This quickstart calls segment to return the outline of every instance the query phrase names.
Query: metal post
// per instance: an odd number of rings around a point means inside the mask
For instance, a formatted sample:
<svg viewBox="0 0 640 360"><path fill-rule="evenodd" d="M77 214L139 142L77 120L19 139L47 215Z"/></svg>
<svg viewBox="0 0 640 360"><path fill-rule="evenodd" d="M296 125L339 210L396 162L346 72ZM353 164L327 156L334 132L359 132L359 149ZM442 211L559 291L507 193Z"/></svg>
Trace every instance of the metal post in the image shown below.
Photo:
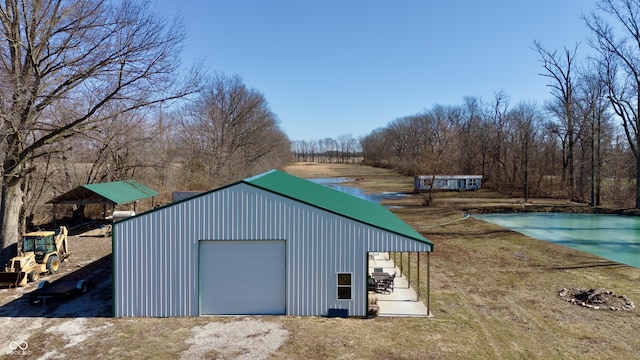
<svg viewBox="0 0 640 360"><path fill-rule="evenodd" d="M416 298L417 302L419 300L420 292L420 252L417 252L417 300Z"/></svg>
<svg viewBox="0 0 640 360"><path fill-rule="evenodd" d="M427 310L429 316L430 314L430 252L428 252L427 255Z"/></svg>
<svg viewBox="0 0 640 360"><path fill-rule="evenodd" d="M411 265L410 267L411 261L411 252L408 252L408 269L407 274L408 286L411 287L411 277L410 279L411 273Z"/></svg>

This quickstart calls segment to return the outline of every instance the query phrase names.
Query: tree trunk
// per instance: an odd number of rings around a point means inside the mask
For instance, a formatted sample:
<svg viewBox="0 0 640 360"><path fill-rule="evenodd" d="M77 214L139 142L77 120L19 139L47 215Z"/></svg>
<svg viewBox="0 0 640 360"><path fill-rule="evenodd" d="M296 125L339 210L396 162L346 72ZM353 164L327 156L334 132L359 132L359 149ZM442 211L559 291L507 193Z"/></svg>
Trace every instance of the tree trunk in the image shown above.
<svg viewBox="0 0 640 360"><path fill-rule="evenodd" d="M2 198L0 202L0 216L1 220L0 225L0 249L11 249L13 244L17 243L21 232L20 225L21 221L20 216L23 203L22 178L6 178L2 188ZM9 250L5 251L0 251L0 266L4 266L8 261L12 255Z"/></svg>
<svg viewBox="0 0 640 360"><path fill-rule="evenodd" d="M529 142L528 137L526 140L525 138L524 151L524 158L525 162L524 167L524 202L528 204L529 198L529 151L528 153L529 146Z"/></svg>
<svg viewBox="0 0 640 360"><path fill-rule="evenodd" d="M597 166L596 171L597 169L596 177L595 182L596 180L595 193L595 206L601 206L601 196L602 174L603 157L601 144L602 140L602 133L601 135L602 128L601 119L599 116L597 126L597 141L596 160Z"/></svg>
<svg viewBox="0 0 640 360"><path fill-rule="evenodd" d="M595 154L596 150L595 141L595 125L593 119L591 122L591 134L590 145L591 149L590 154L590 162L591 160L590 169L590 182L591 180L590 189L590 206L595 208L596 204L596 163Z"/></svg>
<svg viewBox="0 0 640 360"><path fill-rule="evenodd" d="M433 176L432 174L431 185L429 191L428 200L428 202L427 206L431 207L433 204L433 191L435 184L435 176L436 178L435 171Z"/></svg>
<svg viewBox="0 0 640 360"><path fill-rule="evenodd" d="M635 207L640 210L640 156L636 156L636 192Z"/></svg>

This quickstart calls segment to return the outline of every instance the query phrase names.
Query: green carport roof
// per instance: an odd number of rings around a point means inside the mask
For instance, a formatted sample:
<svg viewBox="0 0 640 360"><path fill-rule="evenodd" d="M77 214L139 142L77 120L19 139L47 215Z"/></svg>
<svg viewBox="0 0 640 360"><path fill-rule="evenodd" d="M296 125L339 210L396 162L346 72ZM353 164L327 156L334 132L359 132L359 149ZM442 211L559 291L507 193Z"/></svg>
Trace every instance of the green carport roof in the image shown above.
<svg viewBox="0 0 640 360"><path fill-rule="evenodd" d="M138 200L159 195L159 193L139 183L131 180L104 183L90 184L79 186L68 192L48 201L47 203L82 204L111 204L116 205L128 203Z"/></svg>
<svg viewBox="0 0 640 360"><path fill-rule="evenodd" d="M241 181L251 185L307 204L348 218L428 244L434 244L425 238L412 227L407 224L383 206L360 198L355 197L331 188L275 170L272 170Z"/></svg>

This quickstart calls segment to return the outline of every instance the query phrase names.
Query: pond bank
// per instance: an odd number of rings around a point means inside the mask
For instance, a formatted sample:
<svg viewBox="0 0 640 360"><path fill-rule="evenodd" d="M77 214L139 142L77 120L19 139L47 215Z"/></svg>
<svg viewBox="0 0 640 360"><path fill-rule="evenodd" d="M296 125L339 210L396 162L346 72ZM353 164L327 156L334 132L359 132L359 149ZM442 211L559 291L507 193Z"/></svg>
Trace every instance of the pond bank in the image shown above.
<svg viewBox="0 0 640 360"><path fill-rule="evenodd" d="M640 216L640 209L618 209L598 208L594 208L586 206L557 206L535 205L524 205L502 206L498 205L496 206L477 208L470 208L465 210L471 213L512 213L529 212L552 213L566 213L589 214L606 214L617 215Z"/></svg>

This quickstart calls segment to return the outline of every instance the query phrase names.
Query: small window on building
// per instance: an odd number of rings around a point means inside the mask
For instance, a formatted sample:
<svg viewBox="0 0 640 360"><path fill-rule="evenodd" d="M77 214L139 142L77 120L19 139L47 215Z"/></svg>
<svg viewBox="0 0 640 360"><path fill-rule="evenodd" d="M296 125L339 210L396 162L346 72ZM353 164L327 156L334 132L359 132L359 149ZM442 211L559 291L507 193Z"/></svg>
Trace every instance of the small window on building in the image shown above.
<svg viewBox="0 0 640 360"><path fill-rule="evenodd" d="M338 299L342 299L349 300L352 298L352 291L351 293L352 285L352 275L349 273L339 273L337 277L337 289Z"/></svg>

